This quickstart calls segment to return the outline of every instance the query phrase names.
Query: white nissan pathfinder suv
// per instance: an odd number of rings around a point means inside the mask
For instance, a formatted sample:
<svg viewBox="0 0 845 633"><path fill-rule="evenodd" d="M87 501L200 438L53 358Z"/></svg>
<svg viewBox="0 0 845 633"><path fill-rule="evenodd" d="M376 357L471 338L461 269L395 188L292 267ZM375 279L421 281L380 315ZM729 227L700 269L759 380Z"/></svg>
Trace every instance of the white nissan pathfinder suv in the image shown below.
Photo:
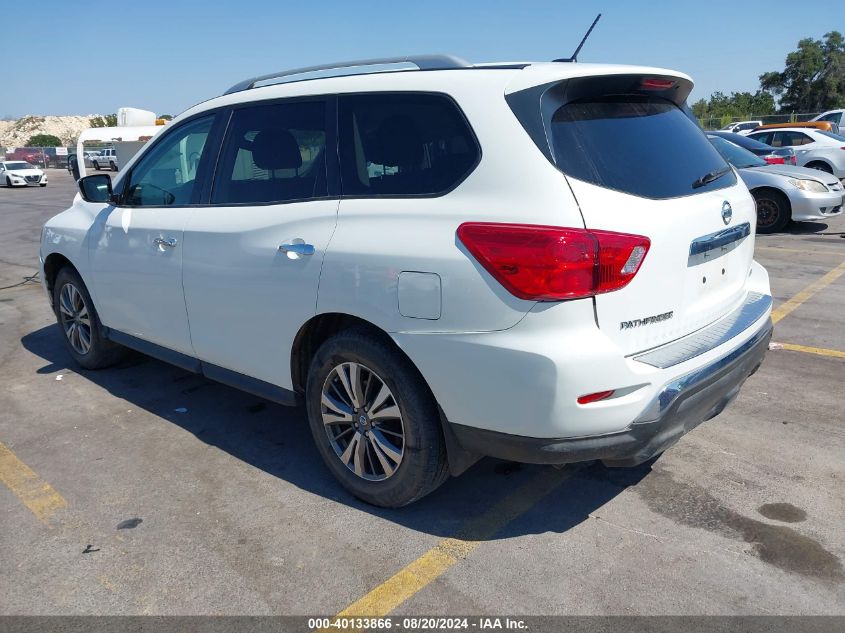
<svg viewBox="0 0 845 633"><path fill-rule="evenodd" d="M45 224L41 244L42 279L71 356L85 369L108 367L129 347L286 405L304 402L314 439L329 469L351 493L373 504L398 507L420 498L485 455L545 465L597 459L616 466L636 465L662 452L690 429L721 412L761 363L772 333L768 273L753 260L755 204L747 189L685 112L692 81L685 74L658 68L554 62L471 65L446 55L347 63L285 72L244 81L220 96L187 110L131 160L114 181L104 173L81 178L74 204Z"/></svg>

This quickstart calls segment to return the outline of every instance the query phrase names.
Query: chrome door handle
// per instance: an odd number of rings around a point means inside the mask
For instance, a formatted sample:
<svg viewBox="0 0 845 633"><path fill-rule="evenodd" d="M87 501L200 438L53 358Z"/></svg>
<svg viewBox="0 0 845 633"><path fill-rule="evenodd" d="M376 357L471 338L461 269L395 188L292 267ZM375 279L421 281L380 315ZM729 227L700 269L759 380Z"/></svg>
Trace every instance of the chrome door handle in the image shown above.
<svg viewBox="0 0 845 633"><path fill-rule="evenodd" d="M154 239L154 244L161 247L174 248L177 244L177 240L174 238L166 238L158 237Z"/></svg>
<svg viewBox="0 0 845 633"><path fill-rule="evenodd" d="M315 248L312 244L308 244L303 242L291 242L282 244L277 248L281 252L302 256L310 256L314 254Z"/></svg>

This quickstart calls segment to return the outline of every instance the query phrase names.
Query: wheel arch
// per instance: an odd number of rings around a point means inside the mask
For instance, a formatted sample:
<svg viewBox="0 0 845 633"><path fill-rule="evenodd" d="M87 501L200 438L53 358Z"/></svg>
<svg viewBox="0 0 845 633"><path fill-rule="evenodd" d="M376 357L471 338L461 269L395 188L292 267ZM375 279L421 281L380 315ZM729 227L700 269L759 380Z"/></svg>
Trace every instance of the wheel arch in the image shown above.
<svg viewBox="0 0 845 633"><path fill-rule="evenodd" d="M791 201L786 193L776 187L768 186L764 185L750 189L750 193L756 198L757 193L763 194L766 193L773 194L785 202L789 211L791 218L792 210Z"/></svg>
<svg viewBox="0 0 845 633"><path fill-rule="evenodd" d="M804 167L813 169L815 165L820 165L825 167L825 171L829 173L834 173L834 169L831 163L825 159L821 158L815 158L805 163Z"/></svg>
<svg viewBox="0 0 845 633"><path fill-rule="evenodd" d="M44 272L44 280L48 291L48 295L52 306L53 290L56 278L60 270L65 267L71 267L78 275L82 276L78 268L64 255L58 252L54 252L45 257L43 266Z"/></svg>
<svg viewBox="0 0 845 633"><path fill-rule="evenodd" d="M457 476L475 463L480 457L463 449L458 442L451 427L426 379L413 361L385 330L365 319L350 314L334 312L316 315L303 324L295 336L291 349L290 369L293 390L298 394L304 394L308 370L314 355L321 345L332 336L347 329L365 329L386 343L405 358L419 375L437 405L440 416L440 427L445 442L450 473Z"/></svg>

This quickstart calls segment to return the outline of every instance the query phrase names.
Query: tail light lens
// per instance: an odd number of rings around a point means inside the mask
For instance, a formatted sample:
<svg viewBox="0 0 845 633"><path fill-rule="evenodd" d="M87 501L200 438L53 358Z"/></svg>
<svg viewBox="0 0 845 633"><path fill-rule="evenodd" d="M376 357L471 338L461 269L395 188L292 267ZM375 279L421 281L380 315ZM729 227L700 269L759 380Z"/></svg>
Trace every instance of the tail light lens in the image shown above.
<svg viewBox="0 0 845 633"><path fill-rule="evenodd" d="M457 229L458 238L481 265L506 289L515 296L526 300L553 301L586 297L617 290L628 284L637 273L650 247L650 240L642 236L603 231L549 226L493 223L464 223Z"/></svg>
<svg viewBox="0 0 845 633"><path fill-rule="evenodd" d="M764 157L764 160L769 164L785 164L785 159L781 156L769 155Z"/></svg>
<svg viewBox="0 0 845 633"><path fill-rule="evenodd" d="M795 154L793 154L790 156L791 164L793 165L797 165L797 158Z"/></svg>

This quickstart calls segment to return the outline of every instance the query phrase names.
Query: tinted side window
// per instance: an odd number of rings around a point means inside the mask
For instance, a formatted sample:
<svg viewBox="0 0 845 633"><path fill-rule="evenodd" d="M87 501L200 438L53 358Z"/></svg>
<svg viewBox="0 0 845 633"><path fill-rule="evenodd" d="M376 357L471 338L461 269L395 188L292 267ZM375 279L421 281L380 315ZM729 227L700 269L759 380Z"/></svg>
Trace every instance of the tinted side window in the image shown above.
<svg viewBox="0 0 845 633"><path fill-rule="evenodd" d="M199 166L214 117L208 116L183 125L171 131L144 156L132 170L124 201L127 206L164 206L189 204L193 201L194 187Z"/></svg>
<svg viewBox="0 0 845 633"><path fill-rule="evenodd" d="M664 99L632 95L571 102L560 107L551 119L551 136L555 161L560 170L570 176L599 186L653 199L662 199L696 194L733 185L737 180L726 163L695 123L690 120L677 105ZM723 176L703 185L695 183L709 172L726 171Z"/></svg>
<svg viewBox="0 0 845 633"><path fill-rule="evenodd" d="M761 143L766 144L771 146L772 142L773 132L763 132L749 135L749 137Z"/></svg>
<svg viewBox="0 0 845 633"><path fill-rule="evenodd" d="M310 199L327 195L326 166L326 108L324 100L317 100L255 106L235 110L230 120L216 174L211 201L216 204L265 203Z"/></svg>
<svg viewBox="0 0 845 633"><path fill-rule="evenodd" d="M774 140L772 145L776 147L785 147L798 146L814 142L811 138L805 134L799 132L789 131L775 133Z"/></svg>
<svg viewBox="0 0 845 633"><path fill-rule="evenodd" d="M440 194L452 189L464 179L477 163L480 153L476 140L466 121L454 102L442 95L409 93L403 94L376 94L341 96L339 105L342 194L347 195L382 195L391 196Z"/></svg>

